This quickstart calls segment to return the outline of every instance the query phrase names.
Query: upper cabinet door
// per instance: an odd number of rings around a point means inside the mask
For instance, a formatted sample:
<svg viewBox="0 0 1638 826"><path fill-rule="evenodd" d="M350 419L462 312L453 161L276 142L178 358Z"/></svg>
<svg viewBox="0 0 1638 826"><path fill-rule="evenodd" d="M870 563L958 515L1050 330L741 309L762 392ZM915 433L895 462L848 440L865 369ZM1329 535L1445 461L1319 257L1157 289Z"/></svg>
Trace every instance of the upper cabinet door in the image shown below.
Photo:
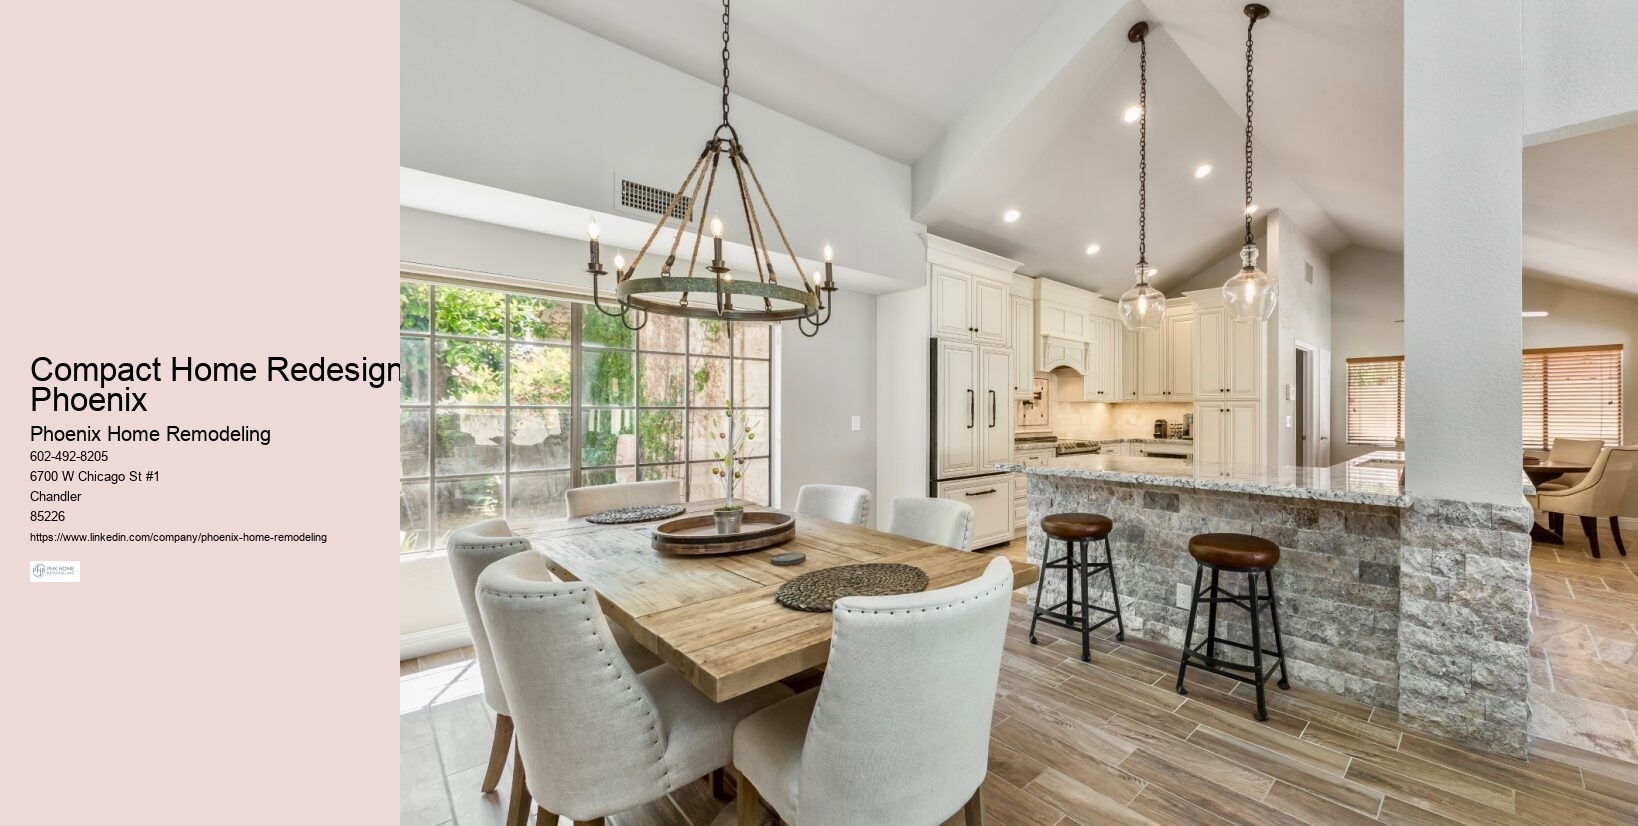
<svg viewBox="0 0 1638 826"><path fill-rule="evenodd" d="M1263 370L1265 324L1228 322L1222 338L1223 344L1223 386L1230 397L1252 399L1258 398Z"/></svg>
<svg viewBox="0 0 1638 826"><path fill-rule="evenodd" d="M1162 328L1142 331L1136 334L1138 342L1138 377L1137 386L1139 399L1143 401L1167 401L1165 350L1166 331Z"/></svg>
<svg viewBox="0 0 1638 826"><path fill-rule="evenodd" d="M1125 401L1137 401L1139 396L1138 381L1138 339L1135 333L1126 329L1122 323L1118 330L1121 343L1121 362L1119 374L1119 390L1121 399Z"/></svg>
<svg viewBox="0 0 1638 826"><path fill-rule="evenodd" d="M1194 378L1195 313L1190 312L1186 314L1168 315L1164 323L1166 338L1166 401L1188 401L1193 398Z"/></svg>
<svg viewBox="0 0 1638 826"><path fill-rule="evenodd" d="M1225 376L1224 328L1225 320L1224 310L1220 308L1203 308L1196 310L1194 395L1199 398L1220 396L1226 392L1227 384Z"/></svg>
<svg viewBox="0 0 1638 826"><path fill-rule="evenodd" d="M1009 285L980 278L972 278L968 316L974 329L971 334L976 341L1010 346L1008 335L1008 323L1011 312Z"/></svg>
<svg viewBox="0 0 1638 826"><path fill-rule="evenodd" d="M972 277L964 273L934 265L932 272L932 283L933 329L936 337L970 340L973 336L972 306Z"/></svg>
<svg viewBox="0 0 1638 826"><path fill-rule="evenodd" d="M1013 350L1013 396L1020 399L1032 397L1036 349L1034 326L1034 301L1028 297L1015 295L1011 299L1011 338Z"/></svg>
<svg viewBox="0 0 1638 826"><path fill-rule="evenodd" d="M940 478L976 473L980 468L980 431L987 420L981 417L978 380L979 370L979 355L977 346L971 343L945 341L938 344L937 383L938 387L936 472Z"/></svg>

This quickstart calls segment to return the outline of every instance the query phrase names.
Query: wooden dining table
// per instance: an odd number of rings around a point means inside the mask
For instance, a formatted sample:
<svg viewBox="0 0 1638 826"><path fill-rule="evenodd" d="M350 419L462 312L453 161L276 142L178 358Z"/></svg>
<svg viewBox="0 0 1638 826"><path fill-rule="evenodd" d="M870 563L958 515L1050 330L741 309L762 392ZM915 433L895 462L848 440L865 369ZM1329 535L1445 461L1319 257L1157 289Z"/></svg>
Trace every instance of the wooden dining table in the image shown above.
<svg viewBox="0 0 1638 826"><path fill-rule="evenodd" d="M1523 470L1533 486L1540 487L1543 483L1551 481L1569 473L1588 473L1591 469L1590 465L1579 463L1545 460L1538 461L1524 461ZM1541 525L1537 522L1532 522L1531 540L1560 545L1565 544L1562 535L1550 527Z"/></svg>
<svg viewBox="0 0 1638 826"><path fill-rule="evenodd" d="M621 626L713 701L721 702L824 664L828 659L833 615L789 609L773 600L779 585L797 575L832 567L864 563L903 563L927 572L929 589L948 587L978 577L996 555L961 550L798 513L794 539L766 549L725 555L683 556L653 550L650 533L657 522L607 526L572 518L526 535L554 574L565 580L585 582L593 588L608 620ZM1012 564L1015 588L1036 582L1038 566L1015 560ZM794 551L807 555L804 562L791 566L773 566L773 555ZM711 502L689 506L693 514L710 511Z"/></svg>

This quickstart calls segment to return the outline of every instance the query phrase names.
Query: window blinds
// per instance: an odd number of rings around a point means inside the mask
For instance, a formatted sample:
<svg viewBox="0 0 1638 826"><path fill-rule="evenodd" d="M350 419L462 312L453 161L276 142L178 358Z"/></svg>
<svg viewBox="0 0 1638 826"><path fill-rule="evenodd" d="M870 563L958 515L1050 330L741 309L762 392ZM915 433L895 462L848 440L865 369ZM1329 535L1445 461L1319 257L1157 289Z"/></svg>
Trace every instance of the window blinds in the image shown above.
<svg viewBox="0 0 1638 826"><path fill-rule="evenodd" d="M1619 445L1622 438L1622 345L1527 349L1523 356L1523 448L1528 449L1548 449L1555 438L1601 439L1608 445Z"/></svg>
<svg viewBox="0 0 1638 826"><path fill-rule="evenodd" d="M1404 380L1402 356L1353 358L1347 360L1347 398L1346 441L1351 444L1382 446L1392 446L1403 436Z"/></svg>

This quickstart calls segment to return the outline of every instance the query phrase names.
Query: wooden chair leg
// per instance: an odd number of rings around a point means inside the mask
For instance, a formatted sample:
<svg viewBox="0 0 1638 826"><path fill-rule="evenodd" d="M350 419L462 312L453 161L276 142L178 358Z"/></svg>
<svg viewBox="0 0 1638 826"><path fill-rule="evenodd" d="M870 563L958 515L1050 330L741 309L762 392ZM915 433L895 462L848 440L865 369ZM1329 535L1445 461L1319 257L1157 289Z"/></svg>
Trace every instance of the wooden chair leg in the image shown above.
<svg viewBox="0 0 1638 826"><path fill-rule="evenodd" d="M1584 533L1588 540L1593 558L1600 558L1600 554L1598 540L1597 519L1595 517L1581 516L1579 518Z"/></svg>
<svg viewBox="0 0 1638 826"><path fill-rule="evenodd" d="M526 826L532 801L531 796L527 788L520 750L514 748L513 774L506 826ZM548 825L556 821L554 816L547 821Z"/></svg>
<svg viewBox="0 0 1638 826"><path fill-rule="evenodd" d="M537 808L536 826L557 826L558 820L558 816L542 806Z"/></svg>
<svg viewBox="0 0 1638 826"><path fill-rule="evenodd" d="M1548 514L1548 526L1551 531L1562 536L1564 529L1563 527L1564 517L1562 513L1549 513Z"/></svg>
<svg viewBox="0 0 1638 826"><path fill-rule="evenodd" d="M1621 556L1627 556L1620 528L1618 516L1611 516L1609 519L1610 528L1614 537L1614 541L1618 551Z"/></svg>
<svg viewBox="0 0 1638 826"><path fill-rule="evenodd" d="M759 819L759 794L754 786L742 772L736 772L737 790L737 826L757 826Z"/></svg>
<svg viewBox="0 0 1638 826"><path fill-rule="evenodd" d="M600 818L602 817L591 820L587 820L583 821L579 820L573 822L575 826L605 826L606 822L606 818ZM547 826L552 826L554 825L548 822Z"/></svg>
<svg viewBox="0 0 1638 826"><path fill-rule="evenodd" d="M726 777L726 769L718 768L709 773L712 795L716 800L725 802L734 797L727 786Z"/></svg>
<svg viewBox="0 0 1638 826"><path fill-rule="evenodd" d="M965 816L965 826L983 826L983 811L982 786L980 786L965 805L963 809Z"/></svg>
<svg viewBox="0 0 1638 826"><path fill-rule="evenodd" d="M511 718L506 714L497 715L488 768L480 790L485 795L495 790L505 767L511 744L514 726Z"/></svg>

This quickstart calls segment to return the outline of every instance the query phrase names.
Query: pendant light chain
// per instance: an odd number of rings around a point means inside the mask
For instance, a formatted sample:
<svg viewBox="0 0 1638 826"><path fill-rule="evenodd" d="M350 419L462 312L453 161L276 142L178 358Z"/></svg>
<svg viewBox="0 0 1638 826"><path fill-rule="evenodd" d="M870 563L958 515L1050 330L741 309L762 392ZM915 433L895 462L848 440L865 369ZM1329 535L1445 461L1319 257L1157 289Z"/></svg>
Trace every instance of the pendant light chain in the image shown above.
<svg viewBox="0 0 1638 826"><path fill-rule="evenodd" d="M1245 163L1245 244L1249 245L1254 243L1251 208L1253 201L1253 43L1252 31L1259 17L1255 15L1249 15L1246 46L1246 80L1245 84L1246 102L1246 127L1244 153Z"/></svg>
<svg viewBox="0 0 1638 826"><path fill-rule="evenodd" d="M722 60L722 125L729 124L729 97L730 89L729 82L730 72L729 68L730 56L729 44L730 38L730 0L724 0L723 5L722 21L723 29L722 38L723 46L721 54Z"/></svg>
<svg viewBox="0 0 1638 826"><path fill-rule="evenodd" d="M1139 265L1145 268L1140 277L1140 281L1147 282L1146 239L1146 132L1147 110L1146 75L1147 62L1146 37L1139 40L1140 50L1140 78L1139 127L1140 137L1139 168Z"/></svg>

